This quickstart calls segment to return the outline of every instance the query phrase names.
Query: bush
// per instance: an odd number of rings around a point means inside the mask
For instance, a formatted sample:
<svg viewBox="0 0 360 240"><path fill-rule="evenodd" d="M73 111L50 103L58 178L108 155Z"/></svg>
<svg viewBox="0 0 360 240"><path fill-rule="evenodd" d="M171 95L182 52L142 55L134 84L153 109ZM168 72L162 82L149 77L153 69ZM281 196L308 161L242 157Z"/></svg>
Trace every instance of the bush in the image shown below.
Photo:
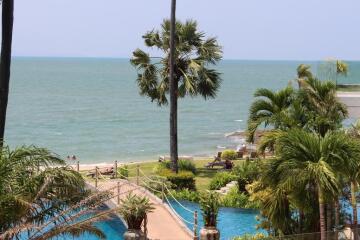
<svg viewBox="0 0 360 240"><path fill-rule="evenodd" d="M231 173L227 172L220 172L216 174L212 179L209 186L210 190L214 190L219 189L222 187L223 187L228 183L232 181L237 180L237 177Z"/></svg>
<svg viewBox="0 0 360 240"><path fill-rule="evenodd" d="M187 189L182 189L184 190L171 190L171 194L177 199L190 201L194 202L198 202L199 200L199 196L198 192L194 191L191 191Z"/></svg>
<svg viewBox="0 0 360 240"><path fill-rule="evenodd" d="M247 193L246 189L246 185L250 184L255 181L258 177L260 173L260 167L261 169L260 163L256 162L254 162L246 161L244 164L237 166L233 169L232 173L237 176L238 186L240 192L242 192Z"/></svg>
<svg viewBox="0 0 360 240"><path fill-rule="evenodd" d="M178 165L179 171L189 171L193 173L194 174L196 174L196 167L194 162L190 160L180 159L178 161ZM163 161L162 163L161 161L157 167L156 165L155 172L160 172L164 169L171 169L171 161Z"/></svg>
<svg viewBox="0 0 360 240"><path fill-rule="evenodd" d="M129 166L125 165L121 167L120 167L117 169L118 175L119 178L124 179L128 177L129 176L129 172L128 167Z"/></svg>
<svg viewBox="0 0 360 240"><path fill-rule="evenodd" d="M239 208L246 208L255 209L259 207L254 203L250 201L249 200L249 196L241 192L240 193L236 187L233 187L222 199L222 206L228 207Z"/></svg>
<svg viewBox="0 0 360 240"><path fill-rule="evenodd" d="M237 153L233 150L226 150L222 152L221 157L222 159L227 160L235 160L237 157Z"/></svg>
<svg viewBox="0 0 360 240"><path fill-rule="evenodd" d="M196 167L194 162L190 160L179 159L178 164L179 170L182 171L190 171L194 174L196 174Z"/></svg>
<svg viewBox="0 0 360 240"><path fill-rule="evenodd" d="M193 173L189 171L179 171L179 173L177 174L168 169L164 169L160 171L159 174L160 175L166 178L172 184L172 188L179 190L185 189L194 190L195 190L195 181L194 177L195 177Z"/></svg>

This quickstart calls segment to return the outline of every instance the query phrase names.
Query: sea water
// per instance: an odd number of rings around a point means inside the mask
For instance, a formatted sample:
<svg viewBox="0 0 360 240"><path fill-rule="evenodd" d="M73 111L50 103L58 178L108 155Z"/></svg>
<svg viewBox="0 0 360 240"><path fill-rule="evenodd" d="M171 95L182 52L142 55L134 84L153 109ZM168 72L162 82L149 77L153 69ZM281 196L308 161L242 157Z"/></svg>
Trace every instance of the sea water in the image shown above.
<svg viewBox="0 0 360 240"><path fill-rule="evenodd" d="M136 80L136 70L130 64L128 59L62 58L14 58L12 66L10 90L5 140L12 147L23 145L34 145L48 148L63 157L74 154L82 163L109 162L116 160L123 162L157 159L159 155L166 155L169 151L169 106L160 107L148 99L139 95ZM295 84L296 68L302 61L248 61L224 60L216 67L222 74L223 81L217 97L206 101L199 97L179 100L178 126L179 154L198 156L215 154L219 149L236 146L240 141L225 137L227 133L245 129L250 105L253 100L253 94L256 89L262 87L277 90L289 84ZM360 62L350 62L350 72L347 78L340 78L339 82L353 83L360 82ZM317 67L318 62L304 62L312 65L315 71Z"/></svg>

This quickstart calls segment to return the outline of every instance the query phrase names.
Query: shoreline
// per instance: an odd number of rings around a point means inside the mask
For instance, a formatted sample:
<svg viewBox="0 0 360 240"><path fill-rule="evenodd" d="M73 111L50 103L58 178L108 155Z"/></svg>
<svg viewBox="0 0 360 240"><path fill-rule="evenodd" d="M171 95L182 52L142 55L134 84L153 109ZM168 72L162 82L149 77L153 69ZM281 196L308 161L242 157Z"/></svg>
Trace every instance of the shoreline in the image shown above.
<svg viewBox="0 0 360 240"><path fill-rule="evenodd" d="M87 164L87 163L82 164L80 160L79 164L79 171L84 171L93 170L96 166L102 168L113 167L115 163L115 159L113 162L107 162L91 163ZM126 163L118 161L118 168L119 166L130 165L134 165L138 164L151 163L157 162L160 160L156 160L152 159L153 160L147 159L149 160L142 160L127 162ZM204 160L212 158L211 156L207 157L203 156L205 157L195 157L194 156L193 161ZM68 165L75 169L77 168L77 164L72 162L73 163L68 163Z"/></svg>

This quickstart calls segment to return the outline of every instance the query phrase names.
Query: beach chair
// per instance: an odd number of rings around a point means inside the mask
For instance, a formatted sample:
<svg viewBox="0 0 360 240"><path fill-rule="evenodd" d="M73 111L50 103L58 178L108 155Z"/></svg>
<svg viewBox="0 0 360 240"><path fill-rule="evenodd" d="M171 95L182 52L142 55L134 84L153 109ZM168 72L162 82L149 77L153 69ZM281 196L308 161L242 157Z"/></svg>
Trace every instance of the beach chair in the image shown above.
<svg viewBox="0 0 360 240"><path fill-rule="evenodd" d="M100 169L98 170L101 175L107 176L111 176L112 178L116 176L115 175L114 167L107 167L109 168ZM89 172L86 176L94 178L96 174L95 170L93 170Z"/></svg>
<svg viewBox="0 0 360 240"><path fill-rule="evenodd" d="M213 168L215 166L224 166L224 162L221 161L221 158L222 152L218 152L216 156L214 156L214 161L208 163L203 167L208 168Z"/></svg>

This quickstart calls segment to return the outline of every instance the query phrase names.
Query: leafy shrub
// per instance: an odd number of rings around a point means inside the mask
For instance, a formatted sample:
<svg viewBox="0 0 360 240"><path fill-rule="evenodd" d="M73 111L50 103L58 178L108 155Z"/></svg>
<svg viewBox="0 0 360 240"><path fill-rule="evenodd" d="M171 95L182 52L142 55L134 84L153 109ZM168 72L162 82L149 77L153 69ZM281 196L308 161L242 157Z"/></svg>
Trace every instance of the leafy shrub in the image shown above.
<svg viewBox="0 0 360 240"><path fill-rule="evenodd" d="M141 229L141 225L146 215L151 212L155 209L149 199L146 197L139 196L131 193L124 198L126 199L121 199L121 204L118 210L127 224L129 229Z"/></svg>
<svg viewBox="0 0 360 240"><path fill-rule="evenodd" d="M117 167L118 176L119 178L124 179L128 177L129 176L129 172L128 167L129 166L126 165L122 166L118 168Z"/></svg>
<svg viewBox="0 0 360 240"><path fill-rule="evenodd" d="M220 205L220 197L218 193L214 191L205 191L207 192L203 192L200 196L200 201L199 201L201 209L205 227L216 227L217 223L217 218Z"/></svg>
<svg viewBox="0 0 360 240"><path fill-rule="evenodd" d="M232 181L237 180L237 177L231 173L227 172L218 172L220 173L216 173L216 174L212 179L209 186L210 190L214 190L219 189L222 187L223 187L228 183Z"/></svg>
<svg viewBox="0 0 360 240"><path fill-rule="evenodd" d="M233 238L233 240L274 240L277 238L269 236L268 236L262 233L258 233L254 235L248 234L247 234L237 237Z"/></svg>
<svg viewBox="0 0 360 240"><path fill-rule="evenodd" d="M190 171L194 174L196 174L196 167L194 162L190 160L180 159L179 158L178 164L179 170L182 171Z"/></svg>
<svg viewBox="0 0 360 240"><path fill-rule="evenodd" d="M182 189L184 190L171 190L171 194L177 199L190 201L194 202L198 202L199 200L199 196L198 192L194 191L191 191L187 189Z"/></svg>
<svg viewBox="0 0 360 240"><path fill-rule="evenodd" d="M158 174L166 178L172 184L172 188L174 188L178 190L184 189L195 190L195 181L194 177L195 177L193 173L189 171L179 171L179 173L177 174L168 169L164 169Z"/></svg>
<svg viewBox="0 0 360 240"><path fill-rule="evenodd" d="M237 153L233 150L226 150L222 152L221 157L222 159L227 160L235 160L237 157Z"/></svg>
<svg viewBox="0 0 360 240"><path fill-rule="evenodd" d="M246 189L246 185L247 185L255 181L258 177L260 173L260 167L261 169L260 163L256 162L254 162L246 161L244 164L236 166L233 170L232 173L237 176L238 186L240 192L242 192L247 193Z"/></svg>
<svg viewBox="0 0 360 240"><path fill-rule="evenodd" d="M178 165L179 171L190 171L194 174L196 174L196 167L194 162L190 160L180 159L178 161ZM171 161L170 161L166 160L168 161L163 161L158 164L155 168L155 172L160 172L164 169L171 169Z"/></svg>
<svg viewBox="0 0 360 240"><path fill-rule="evenodd" d="M228 207L239 208L246 208L255 209L259 207L253 202L249 201L249 196L241 192L239 192L238 188L235 187L231 189L230 190L222 199L222 206Z"/></svg>

